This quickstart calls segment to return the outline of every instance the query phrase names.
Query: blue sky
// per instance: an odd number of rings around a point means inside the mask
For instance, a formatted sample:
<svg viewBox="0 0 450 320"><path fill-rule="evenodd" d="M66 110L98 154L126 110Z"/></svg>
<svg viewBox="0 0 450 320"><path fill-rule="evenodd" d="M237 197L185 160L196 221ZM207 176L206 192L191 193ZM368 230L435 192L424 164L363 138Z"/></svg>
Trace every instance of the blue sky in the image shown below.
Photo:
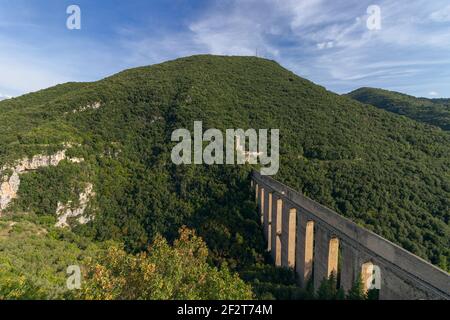
<svg viewBox="0 0 450 320"><path fill-rule="evenodd" d="M0 0L0 99L34 91L67 81L94 81L127 68L157 63L183 56L204 53L232 55L254 55L257 49L260 56L276 60L287 68L335 92L344 93L362 86L379 87L424 97L450 97L450 2L446 0L384 0L376 1L354 0L183 0L96 0L67 1L63 0ZM66 8L74 3L81 8L81 30L68 30ZM367 9L369 5L378 5L381 10L381 30L368 30L366 23L368 18Z"/></svg>

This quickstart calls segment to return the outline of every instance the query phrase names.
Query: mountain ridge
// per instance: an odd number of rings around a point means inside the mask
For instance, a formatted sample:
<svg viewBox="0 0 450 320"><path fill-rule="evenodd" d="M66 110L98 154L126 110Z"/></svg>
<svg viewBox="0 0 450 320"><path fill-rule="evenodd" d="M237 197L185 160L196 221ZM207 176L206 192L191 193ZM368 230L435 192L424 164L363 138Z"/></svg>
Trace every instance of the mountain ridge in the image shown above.
<svg viewBox="0 0 450 320"><path fill-rule="evenodd" d="M436 126L448 131L450 130L450 99L441 98L431 99L420 97L416 97L401 93L377 88L362 87L345 95L360 102L370 104L387 111L406 116L417 121Z"/></svg>

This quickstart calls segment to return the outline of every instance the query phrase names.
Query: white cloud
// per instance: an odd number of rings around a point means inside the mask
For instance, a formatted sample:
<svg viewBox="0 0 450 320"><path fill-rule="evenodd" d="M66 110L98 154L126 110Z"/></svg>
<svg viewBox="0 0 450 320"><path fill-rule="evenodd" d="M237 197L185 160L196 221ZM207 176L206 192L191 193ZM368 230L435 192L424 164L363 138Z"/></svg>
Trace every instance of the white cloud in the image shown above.
<svg viewBox="0 0 450 320"><path fill-rule="evenodd" d="M431 91L430 90L429 95L434 97L440 95L435 91Z"/></svg>
<svg viewBox="0 0 450 320"><path fill-rule="evenodd" d="M317 44L317 48L321 50L324 49L330 49L334 47L334 42L332 41L327 41L329 42L325 42L319 43Z"/></svg>
<svg viewBox="0 0 450 320"><path fill-rule="evenodd" d="M331 0L237 0L219 1L213 0L193 15L186 17L182 23L184 27L169 31L157 26L131 25L117 27L120 31L109 43L69 40L64 41L47 38L40 39L46 45L25 46L11 36L5 40L0 35L0 91L13 95L46 87L65 81L94 80L128 67L151 64L182 56L203 53L234 55L257 55L274 59L295 72L338 92L347 91L358 86L374 86L388 88L411 88L409 93L428 92L431 88L441 93L449 91L438 84L450 78L450 61L444 54L450 51L450 30L443 22L450 16L450 7L447 0L417 0L406 3L388 0L379 0L375 3L381 7L382 30L371 31L366 28L367 7L373 3L368 0L335 1Z"/></svg>
<svg viewBox="0 0 450 320"><path fill-rule="evenodd" d="M389 88L411 88L408 93L424 92L426 86L435 81L432 76L442 72L441 78L449 78L450 74L445 74L450 62L442 53L450 50L450 30L441 26L431 28L430 24L437 25L429 18L436 12L441 12L439 17L443 18L442 10L447 4L447 0L416 0L407 4L386 0L380 0L376 3L381 7L382 29L374 31L368 30L366 23L368 17L367 10L372 1L350 0L344 4L340 1L322 0L230 0L225 2L211 1L207 7L192 20L186 20L187 29L175 33L158 35L154 31L150 37L146 36L126 42L135 63L148 61L155 62L175 57L199 53L206 53L232 55L254 55L257 49L260 56L275 59L293 71L338 92L347 91L358 86L373 86ZM442 91L437 85L435 88Z"/></svg>
<svg viewBox="0 0 450 320"><path fill-rule="evenodd" d="M439 10L432 12L430 15L431 20L432 20L436 22L450 22L450 5Z"/></svg>
<svg viewBox="0 0 450 320"><path fill-rule="evenodd" d="M284 33L288 32L290 27L282 18L289 12L288 3L293 1L267 0L257 1L253 0L229 1L229 4L225 9L222 4L214 5L198 19L189 23L189 29L192 40L196 45L210 53L214 54L237 55L255 55L256 49L262 55L274 57L278 56L279 52L278 48L270 42L269 38L276 37L282 37Z"/></svg>
<svg viewBox="0 0 450 320"><path fill-rule="evenodd" d="M7 99L9 99L13 97L9 95L7 95L0 93L0 101Z"/></svg>

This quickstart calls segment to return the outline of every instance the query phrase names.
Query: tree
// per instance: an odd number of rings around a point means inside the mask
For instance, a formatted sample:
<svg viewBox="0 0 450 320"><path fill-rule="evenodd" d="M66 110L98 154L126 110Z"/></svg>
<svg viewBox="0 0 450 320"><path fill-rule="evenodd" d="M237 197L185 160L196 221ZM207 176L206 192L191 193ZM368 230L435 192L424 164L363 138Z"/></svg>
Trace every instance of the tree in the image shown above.
<svg viewBox="0 0 450 320"><path fill-rule="evenodd" d="M86 299L219 299L252 299L251 287L243 282L236 274L232 274L225 265L218 269L207 264L208 250L204 242L192 231L183 226L179 232L179 237L171 247L163 237L157 236L147 251L134 255L126 253L122 248L116 247L110 248L107 253L96 262L92 261L88 264L79 298Z"/></svg>
<svg viewBox="0 0 450 320"><path fill-rule="evenodd" d="M320 300L336 300L341 297L341 293L337 288L337 282L336 277L334 272L332 272L328 278L324 278L321 283L317 292L317 298Z"/></svg>
<svg viewBox="0 0 450 320"><path fill-rule="evenodd" d="M347 299L350 300L364 300L366 299L366 295L364 291L363 281L362 280L361 276L358 276L356 281L350 290L348 291L347 295Z"/></svg>
<svg viewBox="0 0 450 320"><path fill-rule="evenodd" d="M312 300L315 299L314 284L312 276L311 278L310 276L306 283L306 288L307 298Z"/></svg>
<svg viewBox="0 0 450 320"><path fill-rule="evenodd" d="M371 289L367 291L367 300L379 300L379 289Z"/></svg>

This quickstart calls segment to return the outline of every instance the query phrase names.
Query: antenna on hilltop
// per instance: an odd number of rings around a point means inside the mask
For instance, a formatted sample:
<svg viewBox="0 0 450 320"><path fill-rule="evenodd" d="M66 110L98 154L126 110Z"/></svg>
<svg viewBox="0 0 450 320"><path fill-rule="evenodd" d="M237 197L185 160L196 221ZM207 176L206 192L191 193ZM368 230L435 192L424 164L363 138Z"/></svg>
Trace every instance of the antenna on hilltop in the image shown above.
<svg viewBox="0 0 450 320"><path fill-rule="evenodd" d="M258 48L256 48L255 56L258 57Z"/></svg>

